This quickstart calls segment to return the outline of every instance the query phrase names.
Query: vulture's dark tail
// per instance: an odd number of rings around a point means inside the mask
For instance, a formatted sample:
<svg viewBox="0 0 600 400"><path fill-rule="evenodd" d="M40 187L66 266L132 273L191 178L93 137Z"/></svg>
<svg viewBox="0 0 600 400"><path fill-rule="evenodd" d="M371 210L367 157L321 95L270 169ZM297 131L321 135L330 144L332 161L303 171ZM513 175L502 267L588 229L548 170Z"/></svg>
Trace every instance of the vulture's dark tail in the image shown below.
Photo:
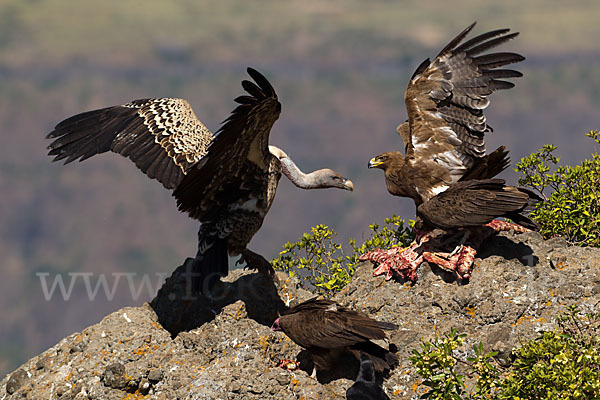
<svg viewBox="0 0 600 400"><path fill-rule="evenodd" d="M212 289L217 281L228 274L228 262L227 239L218 238L215 234L205 233L201 227L199 234L198 250L194 264L191 284L192 292L196 294L202 292L206 293Z"/></svg>

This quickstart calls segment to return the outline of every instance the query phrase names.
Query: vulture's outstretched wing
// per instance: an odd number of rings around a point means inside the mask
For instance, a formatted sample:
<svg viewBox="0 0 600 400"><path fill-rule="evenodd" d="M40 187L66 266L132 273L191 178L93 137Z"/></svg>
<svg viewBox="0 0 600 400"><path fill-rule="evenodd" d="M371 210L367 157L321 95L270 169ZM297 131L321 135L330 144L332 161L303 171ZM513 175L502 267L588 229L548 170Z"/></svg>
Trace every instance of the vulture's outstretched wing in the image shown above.
<svg viewBox="0 0 600 400"><path fill-rule="evenodd" d="M250 191L253 189L244 186L245 176L254 166L265 172L268 168L268 143L270 130L280 114L281 107L274 89L264 76L252 68L246 69L256 83L244 79L242 85L249 95L240 96L234 100L240 104L224 122L207 150L207 155L189 170L179 186L174 192L180 211L188 212L192 218L199 218L205 211L212 208L215 199L232 191L232 200L239 197L244 190ZM249 162L254 165L249 169Z"/></svg>
<svg viewBox="0 0 600 400"><path fill-rule="evenodd" d="M454 184L448 189L418 207L418 214L425 219L432 225L444 229L451 229L472 226L479 226L489 223L495 218L501 216L507 216L526 227L536 228L535 224L526 217L519 214L529 206L542 199L529 190L505 185L504 179L486 179L484 180L474 180L462 181Z"/></svg>
<svg viewBox="0 0 600 400"><path fill-rule="evenodd" d="M384 329L397 329L396 325L375 320L366 315L341 306L330 300L318 300L314 298L291 309L280 318L280 324L285 333L297 343L303 347L308 348L318 347L327 349L344 347L372 340L385 339Z"/></svg>
<svg viewBox="0 0 600 400"><path fill-rule="evenodd" d="M405 99L408 115L410 141L405 143L407 147L407 156L412 156L417 160L432 160L448 170L454 183L473 165L474 160L485 155L484 133L490 130L483 111L489 104L488 96L498 90L513 88L514 84L501 79L523 76L519 71L497 68L522 61L524 57L518 54L505 52L482 54L486 51L516 37L518 33L508 33L510 29L500 29L480 35L461 44L462 41L476 24L472 24L449 43L432 62L426 60L418 67L411 80L405 93ZM407 126L399 125L398 132L406 139Z"/></svg>
<svg viewBox="0 0 600 400"><path fill-rule="evenodd" d="M78 159L82 161L90 157L110 150L129 158L148 176L159 181L168 189L174 189L179 183L189 167L201 159L206 154L206 148L214 136L198 119L186 100L174 98L137 99L129 103L86 112L73 116L59 123L47 137L56 139L48 146L50 155L55 155L54 161L65 160L65 164Z"/></svg>

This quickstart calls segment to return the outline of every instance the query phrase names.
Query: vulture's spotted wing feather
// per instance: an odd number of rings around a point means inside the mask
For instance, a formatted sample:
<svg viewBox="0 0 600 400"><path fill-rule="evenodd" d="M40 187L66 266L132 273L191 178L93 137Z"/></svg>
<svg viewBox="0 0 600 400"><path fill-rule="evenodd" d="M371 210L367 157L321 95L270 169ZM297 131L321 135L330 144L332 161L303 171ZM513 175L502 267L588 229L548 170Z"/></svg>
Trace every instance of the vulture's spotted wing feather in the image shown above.
<svg viewBox="0 0 600 400"><path fill-rule="evenodd" d="M110 150L129 158L148 176L161 182L166 188L174 189L190 166L202 158L206 152L206 148L214 136L197 118L188 102L182 99L170 98L136 100L126 104L85 112L69 118L59 123L47 137L55 140L48 146L50 155L55 156L54 161L63 160L68 163L78 159L82 161L90 157Z"/></svg>

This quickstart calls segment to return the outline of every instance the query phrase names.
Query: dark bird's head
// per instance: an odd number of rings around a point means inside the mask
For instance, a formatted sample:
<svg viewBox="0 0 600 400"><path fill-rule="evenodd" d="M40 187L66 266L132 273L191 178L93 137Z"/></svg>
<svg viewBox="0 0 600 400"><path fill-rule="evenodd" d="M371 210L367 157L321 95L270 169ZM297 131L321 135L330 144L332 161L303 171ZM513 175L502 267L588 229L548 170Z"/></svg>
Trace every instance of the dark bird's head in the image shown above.
<svg viewBox="0 0 600 400"><path fill-rule="evenodd" d="M272 325L271 328L272 331L282 331L282 329L280 325L279 318L277 318Z"/></svg>
<svg viewBox="0 0 600 400"><path fill-rule="evenodd" d="M368 168L378 168L386 171L390 166L399 164L402 165L404 161L404 156L399 152L386 152L374 157L370 160L368 164Z"/></svg>
<svg viewBox="0 0 600 400"><path fill-rule="evenodd" d="M313 176L315 186L313 188L338 188L348 190L352 192L354 187L352 181L340 175L334 171L330 169L321 169L309 174Z"/></svg>

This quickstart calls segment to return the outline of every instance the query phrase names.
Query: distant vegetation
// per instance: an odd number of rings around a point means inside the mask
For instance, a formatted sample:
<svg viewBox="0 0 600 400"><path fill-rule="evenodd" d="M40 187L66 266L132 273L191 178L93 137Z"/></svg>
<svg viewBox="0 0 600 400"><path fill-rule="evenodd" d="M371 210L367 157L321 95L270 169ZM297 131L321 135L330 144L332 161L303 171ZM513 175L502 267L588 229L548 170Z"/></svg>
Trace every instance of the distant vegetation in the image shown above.
<svg viewBox="0 0 600 400"><path fill-rule="evenodd" d="M564 399L583 400L600 398L600 313L583 315L574 305L557 318L558 329L551 331L543 332L535 339L528 342L512 351L513 361L509 367L503 368L494 361L495 352L484 353L482 344L473 347L472 352L463 348L467 336L454 330L421 344L421 351L415 350L410 360L423 380L422 384L427 387L426 392L421 398L425 399L448 400L512 399L529 400L559 400ZM467 390L467 380L473 384L471 390ZM466 372L459 373L457 368L459 364ZM464 358L465 352L471 355Z"/></svg>
<svg viewBox="0 0 600 400"><path fill-rule="evenodd" d="M564 237L571 244L586 246L600 247L600 156L596 150L592 153L592 158L584 160L581 164L572 166L568 165L560 165L560 158L555 155L558 146L550 145L545 145L542 149L522 159L517 165L516 171L521 172L523 176L518 180L519 185L530 187L537 191L545 199L531 212L531 216L540 226L540 232L547 238L558 236ZM591 131L586 135L600 145L600 131Z"/></svg>

